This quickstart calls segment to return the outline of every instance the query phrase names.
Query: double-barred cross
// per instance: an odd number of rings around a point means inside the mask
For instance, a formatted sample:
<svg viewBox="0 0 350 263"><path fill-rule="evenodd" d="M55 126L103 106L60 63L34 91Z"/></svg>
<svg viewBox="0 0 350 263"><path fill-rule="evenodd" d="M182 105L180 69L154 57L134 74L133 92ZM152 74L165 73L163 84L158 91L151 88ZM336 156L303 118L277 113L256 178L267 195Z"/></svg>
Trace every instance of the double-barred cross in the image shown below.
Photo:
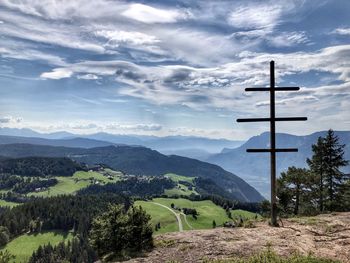
<svg viewBox="0 0 350 263"><path fill-rule="evenodd" d="M259 153L270 152L271 178L271 224L274 226L278 226L277 219L276 187L276 152L296 152L299 150L296 148L276 148L276 121L305 121L308 119L305 117L276 117L275 110L275 91L297 91L301 88L297 87L275 87L275 65L274 61L270 61L270 87L252 88L246 88L245 91L266 91L270 92L270 118L259 118L237 119L237 122L270 122L270 148L266 149L247 149L247 152L254 153Z"/></svg>

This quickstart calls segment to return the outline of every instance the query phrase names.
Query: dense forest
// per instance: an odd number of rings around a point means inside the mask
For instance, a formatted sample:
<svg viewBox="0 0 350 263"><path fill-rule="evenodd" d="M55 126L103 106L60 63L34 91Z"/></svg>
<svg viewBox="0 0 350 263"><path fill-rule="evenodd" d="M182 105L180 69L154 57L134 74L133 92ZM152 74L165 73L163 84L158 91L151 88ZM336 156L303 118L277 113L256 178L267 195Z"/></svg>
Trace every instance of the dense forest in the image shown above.
<svg viewBox="0 0 350 263"><path fill-rule="evenodd" d="M122 193L128 196L139 197L145 198L163 194L164 190L172 188L176 185L172 180L162 177L131 177L126 180L121 181L114 183L109 183L105 185L91 185L85 188L78 191L78 195L94 194L115 193Z"/></svg>
<svg viewBox="0 0 350 263"><path fill-rule="evenodd" d="M83 170L85 168L76 162L68 158L38 157L26 157L24 158L14 158L16 159L8 158L1 158L0 163L0 173L7 173L9 174L30 177L34 176L35 177L61 176L71 176L75 172L79 170Z"/></svg>

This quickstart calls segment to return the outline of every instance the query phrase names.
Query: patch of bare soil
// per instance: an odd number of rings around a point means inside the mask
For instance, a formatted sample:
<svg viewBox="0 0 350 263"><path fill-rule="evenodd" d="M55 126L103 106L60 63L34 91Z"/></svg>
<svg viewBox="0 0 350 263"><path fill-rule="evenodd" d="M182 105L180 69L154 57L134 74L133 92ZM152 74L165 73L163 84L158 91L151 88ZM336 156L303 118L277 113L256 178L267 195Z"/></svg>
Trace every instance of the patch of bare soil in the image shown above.
<svg viewBox="0 0 350 263"><path fill-rule="evenodd" d="M181 232L171 233L160 235L155 238L156 248L145 256L126 261L131 263L142 262L150 262L155 263L176 261L177 262L200 262L206 259L225 259L235 257L247 257L254 253L262 250L269 246L279 255L287 256L296 252L306 255L312 252L315 256L339 260L342 262L350 263L350 213L332 213L334 214L321 215L314 217L296 218L283 220L283 226L277 227L271 227L265 222L257 222L255 228L219 228L207 230L196 230Z"/></svg>

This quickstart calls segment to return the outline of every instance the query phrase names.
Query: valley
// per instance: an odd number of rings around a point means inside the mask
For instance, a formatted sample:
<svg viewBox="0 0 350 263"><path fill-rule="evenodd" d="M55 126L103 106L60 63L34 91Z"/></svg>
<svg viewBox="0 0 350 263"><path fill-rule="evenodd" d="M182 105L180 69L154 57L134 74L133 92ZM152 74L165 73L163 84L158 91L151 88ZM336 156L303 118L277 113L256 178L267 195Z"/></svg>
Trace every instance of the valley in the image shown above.
<svg viewBox="0 0 350 263"><path fill-rule="evenodd" d="M329 240L343 240L336 245L342 248L348 241L346 213L330 214L333 218L322 215L314 217L302 217L293 213L296 204L300 206L301 214L317 214L317 206L310 207L305 198L313 198L313 204L317 204L317 196L309 194L316 186L305 180L305 187L300 189L303 198L300 204L294 201L294 189L288 181L294 178L283 175L279 182L285 192L277 192L281 196L280 213L287 218L281 220L281 227L277 230L268 228L269 204L255 188L238 176L210 163L175 155L168 156L146 147L115 144L104 145L86 138L80 140L34 139L40 144L28 144L33 139L13 137L11 144L0 144L0 253L10 253L14 258L9 262L36 262L38 258L52 257L50 263L56 262L56 258L69 258L68 262L93 262L107 252L100 252L113 237L104 230L112 226L105 218L109 216L116 217L119 231L126 231L114 234L126 239L118 246L126 246L144 239L156 245L151 253L145 245L143 258L138 258L139 254L133 252L131 262L164 262L163 252L168 262L214 262L218 259L227 259L229 263L232 257L248 257L257 253L266 253L271 257L289 257L297 250L302 259L309 251L318 257L314 260L329 258L346 262L347 254L333 255L327 248ZM294 168L287 171L305 177L306 170ZM283 236L295 237L294 244L282 242ZM344 201L348 202L347 184L344 178ZM129 256L114 253L112 257L127 260ZM236 165L244 170L246 160L240 159ZM321 244L324 252L317 254L315 242ZM95 243L94 238L107 236L103 242ZM72 140L81 146L87 143L86 147L71 147ZM345 203L336 209L347 211ZM244 254L242 246L247 247L250 254ZM202 246L208 251L203 257L201 250ZM222 154L234 152L226 148ZM249 144L240 146L240 151ZM326 239L317 239L318 234ZM338 237L338 231L345 234ZM301 245L308 241L306 248ZM88 148L97 144L102 146Z"/></svg>

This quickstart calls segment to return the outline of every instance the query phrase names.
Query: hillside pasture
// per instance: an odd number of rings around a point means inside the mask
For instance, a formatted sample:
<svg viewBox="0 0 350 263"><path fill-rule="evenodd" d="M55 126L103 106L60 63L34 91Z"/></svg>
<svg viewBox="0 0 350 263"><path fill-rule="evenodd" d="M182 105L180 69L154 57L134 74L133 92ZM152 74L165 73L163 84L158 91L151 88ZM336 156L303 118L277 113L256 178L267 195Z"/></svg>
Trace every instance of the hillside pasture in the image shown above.
<svg viewBox="0 0 350 263"><path fill-rule="evenodd" d="M174 209L172 210L180 216L184 230L209 229L213 227L213 220L215 220L217 226L222 226L224 222L232 221L227 215L225 210L219 206L215 205L212 201L208 200L200 201L191 201L187 199L179 198L155 198L150 201L136 201L135 204L137 206L141 205L152 218L151 222L154 227L159 221L161 224L161 229L155 234L178 231L178 224L174 215L165 208L163 208L158 205L154 204L155 203L161 204L171 208L171 204L174 204L176 208L190 208L195 209L199 214L196 220L192 215L184 215L181 211ZM256 214L241 210L232 210L232 214L234 218L240 216L245 219L254 219Z"/></svg>
<svg viewBox="0 0 350 263"><path fill-rule="evenodd" d="M44 232L36 234L25 234L18 237L14 239L1 249L2 251L7 250L11 254L15 256L15 259L11 262L19 263L23 263L28 261L33 252L37 250L40 245L44 245L49 243L52 245L56 245L61 242L70 240L73 237L71 233L68 233L60 231L50 231L48 232Z"/></svg>
<svg viewBox="0 0 350 263"><path fill-rule="evenodd" d="M112 180L106 176L98 172L90 171L87 172L83 171L79 171L74 173L72 177L54 177L59 181L56 185L48 188L47 190L39 192L35 192L28 194L34 196L40 196L44 197L55 196L65 194L73 194L79 190L88 186L95 183L101 184L112 183L121 179L115 175Z"/></svg>
<svg viewBox="0 0 350 263"><path fill-rule="evenodd" d="M163 175L166 177L167 177L176 183L176 185L174 188L170 189L166 189L163 193L169 197L178 196L185 195L183 196L188 196L192 194L194 194L198 195L199 194L195 191L194 182L195 177L188 177L171 173L170 173ZM190 188L188 186L181 183L179 182L183 181L193 185L192 189L188 189Z"/></svg>

